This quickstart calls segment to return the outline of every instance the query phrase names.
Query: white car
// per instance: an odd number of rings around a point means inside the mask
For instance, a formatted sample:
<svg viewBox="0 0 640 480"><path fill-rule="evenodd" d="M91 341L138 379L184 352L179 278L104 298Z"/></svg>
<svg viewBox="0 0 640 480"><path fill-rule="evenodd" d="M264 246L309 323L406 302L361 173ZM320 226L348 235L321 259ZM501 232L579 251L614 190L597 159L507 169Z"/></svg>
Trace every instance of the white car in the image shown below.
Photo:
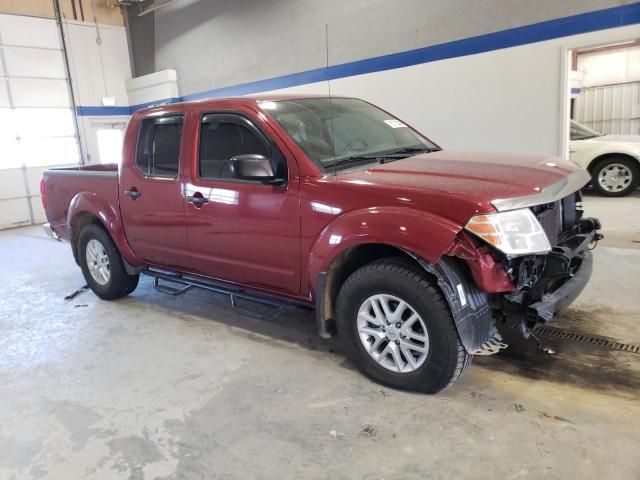
<svg viewBox="0 0 640 480"><path fill-rule="evenodd" d="M592 185L601 195L616 197L628 195L636 189L640 183L640 135L604 135L572 120L570 127L570 155L572 161L587 169L592 177Z"/></svg>

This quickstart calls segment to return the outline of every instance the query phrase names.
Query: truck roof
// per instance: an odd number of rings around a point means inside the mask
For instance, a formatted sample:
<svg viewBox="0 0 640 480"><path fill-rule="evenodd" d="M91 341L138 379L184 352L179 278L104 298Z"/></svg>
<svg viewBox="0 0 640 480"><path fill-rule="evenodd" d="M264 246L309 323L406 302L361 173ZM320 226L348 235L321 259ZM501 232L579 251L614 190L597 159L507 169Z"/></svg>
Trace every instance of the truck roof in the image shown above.
<svg viewBox="0 0 640 480"><path fill-rule="evenodd" d="M155 111L170 107L174 108L179 106L188 108L191 106L203 107L202 106L214 108L219 104L231 102L242 105L254 105L261 102L270 101L296 100L307 99L315 99L330 98L327 94L286 94L255 94L238 97L225 97L196 100L182 102L159 104L146 107L139 110L135 113L147 113L151 111ZM352 97L336 96L331 95L331 98L348 98Z"/></svg>

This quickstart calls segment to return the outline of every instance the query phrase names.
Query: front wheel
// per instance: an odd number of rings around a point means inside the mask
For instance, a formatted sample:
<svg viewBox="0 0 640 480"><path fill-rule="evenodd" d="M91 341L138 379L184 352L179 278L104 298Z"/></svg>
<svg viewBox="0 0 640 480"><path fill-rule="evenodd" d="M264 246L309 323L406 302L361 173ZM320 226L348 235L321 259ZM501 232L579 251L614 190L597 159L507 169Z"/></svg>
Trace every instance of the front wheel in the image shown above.
<svg viewBox="0 0 640 480"><path fill-rule="evenodd" d="M346 280L339 293L337 303L338 334L343 337L347 353L358 368L366 375L378 382L392 387L428 393L435 393L444 389L456 381L471 361L471 357L465 350L461 342L448 306L440 291L419 268L401 259L389 258L373 262L359 269Z"/></svg>
<svg viewBox="0 0 640 480"><path fill-rule="evenodd" d="M601 195L613 197L620 197L628 195L634 191L640 183L640 167L638 162L625 157L609 157L597 163L592 172L592 182L594 187Z"/></svg>
<svg viewBox="0 0 640 480"><path fill-rule="evenodd" d="M113 300L127 295L133 292L137 286L139 279L139 275L129 275L126 271L121 256L109 234L100 226L91 224L87 226L81 231L78 244L78 257L83 274L87 284L98 297L105 300Z"/></svg>

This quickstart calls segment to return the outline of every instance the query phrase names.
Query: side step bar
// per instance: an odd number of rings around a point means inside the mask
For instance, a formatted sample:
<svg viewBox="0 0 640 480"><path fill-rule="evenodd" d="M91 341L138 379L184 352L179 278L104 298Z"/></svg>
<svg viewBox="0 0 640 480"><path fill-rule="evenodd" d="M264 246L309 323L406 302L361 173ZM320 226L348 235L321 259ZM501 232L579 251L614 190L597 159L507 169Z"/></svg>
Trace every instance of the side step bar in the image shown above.
<svg viewBox="0 0 640 480"><path fill-rule="evenodd" d="M222 294L228 296L232 308L239 313L256 319L265 320L269 319L299 304L293 301L289 302L265 296L260 296L256 294L251 294L239 289L235 289L221 285L207 282L196 278L175 273L152 269L146 269L142 273L153 278L153 288L158 291L173 296L177 296L182 295L194 288L198 288L215 293ZM238 305L238 300L244 301L268 307L271 308L265 312L243 307ZM167 282L181 286L178 288L160 283L161 280Z"/></svg>

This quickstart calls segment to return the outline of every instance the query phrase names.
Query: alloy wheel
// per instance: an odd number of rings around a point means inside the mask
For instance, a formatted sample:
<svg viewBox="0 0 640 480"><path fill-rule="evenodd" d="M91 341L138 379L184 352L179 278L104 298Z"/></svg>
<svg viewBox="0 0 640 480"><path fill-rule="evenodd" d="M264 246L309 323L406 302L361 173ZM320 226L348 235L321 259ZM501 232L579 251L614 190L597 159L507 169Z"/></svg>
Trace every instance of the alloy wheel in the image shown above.
<svg viewBox="0 0 640 480"><path fill-rule="evenodd" d="M598 175L598 183L603 189L609 192L619 192L628 188L632 181L633 177L631 169L625 165L618 163L613 163L602 168Z"/></svg>
<svg viewBox="0 0 640 480"><path fill-rule="evenodd" d="M429 350L429 335L424 321L412 306L400 298L386 294L375 294L366 299L359 308L357 319L357 329L360 340L367 353L381 366L396 373L410 373L421 367L427 358Z"/></svg>
<svg viewBox="0 0 640 480"><path fill-rule="evenodd" d="M110 276L110 265L108 256L105 248L101 242L95 239L91 239L87 244L86 249L86 260L89 271L93 279L100 285L105 285L109 282Z"/></svg>

